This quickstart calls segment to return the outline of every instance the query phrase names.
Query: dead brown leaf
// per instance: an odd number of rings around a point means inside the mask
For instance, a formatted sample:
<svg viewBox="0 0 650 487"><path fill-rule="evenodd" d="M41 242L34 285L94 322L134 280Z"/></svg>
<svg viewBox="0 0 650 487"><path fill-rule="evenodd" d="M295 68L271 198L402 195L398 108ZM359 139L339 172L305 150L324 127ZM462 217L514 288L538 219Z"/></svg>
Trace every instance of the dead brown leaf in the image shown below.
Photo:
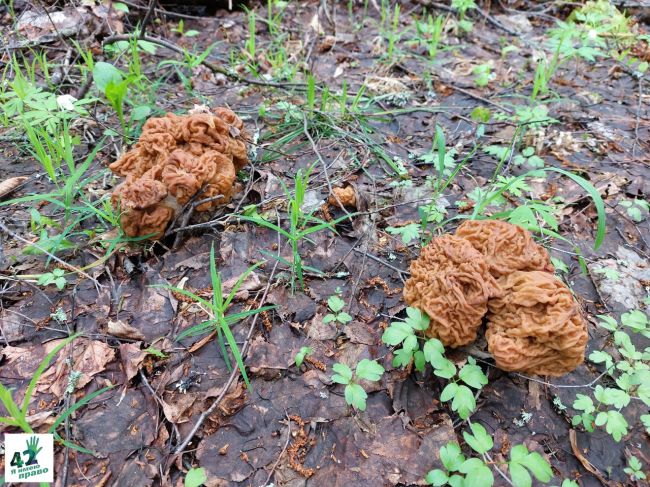
<svg viewBox="0 0 650 487"><path fill-rule="evenodd" d="M140 349L141 342L134 342L136 343L121 344L119 348L120 354L120 360L124 369L127 382L136 375L137 375L139 370L142 365L147 354L147 352Z"/></svg>
<svg viewBox="0 0 650 487"><path fill-rule="evenodd" d="M45 371L38 383L37 392L48 392L53 394L57 397L61 398L67 387L71 370L82 373L76 384L76 389L82 388L90 382L93 376L103 371L106 365L115 358L115 351L102 341L80 338L63 348L58 354L55 363ZM61 340L55 340L45 345L45 353L48 353L59 344ZM72 353L72 368L68 364L68 358Z"/></svg>
<svg viewBox="0 0 650 487"><path fill-rule="evenodd" d="M13 177L0 182L0 199L12 192L26 180L27 180L27 176L19 176L17 177Z"/></svg>
<svg viewBox="0 0 650 487"><path fill-rule="evenodd" d="M110 335L121 338L145 341L145 337L141 331L135 328L121 320L111 321L113 320L108 320L107 327L107 333Z"/></svg>

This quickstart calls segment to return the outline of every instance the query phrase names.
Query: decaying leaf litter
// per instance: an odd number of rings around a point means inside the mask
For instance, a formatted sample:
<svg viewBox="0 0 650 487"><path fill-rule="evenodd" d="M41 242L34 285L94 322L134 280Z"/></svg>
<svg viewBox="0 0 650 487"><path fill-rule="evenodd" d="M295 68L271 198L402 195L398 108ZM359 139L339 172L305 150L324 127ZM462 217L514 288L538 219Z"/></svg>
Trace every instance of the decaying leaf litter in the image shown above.
<svg viewBox="0 0 650 487"><path fill-rule="evenodd" d="M33 391L27 418L32 429L46 432L54 423L61 438L55 458L58 485L182 485L189 469L203 467L207 485L424 485L428 472L444 468L439 452L456 441L468 457L473 454L466 436L470 425L440 397L449 381L431 372L393 366L395 351L381 340L390 323L407 316L402 291L410 263L432 236L456 229L460 217L496 217L528 226L550 252L555 268L587 313L589 339L585 363L563 378L529 377L495 368L484 340L446 354L460 370L473 356L489 382L476 393L471 425L481 424L494 439L490 463L496 485L509 484L511 446L522 445L544 456L553 469L553 486L568 478L582 485L634 485L629 458L636 457L647 472L647 403L640 398L648 383L632 385L633 399L619 410L629 426L618 442L602 424L591 433L571 419L590 413L576 406L578 395L593 397L597 387L612 388L619 373L607 374L605 353L621 364L618 322L628 331L638 354L647 347L648 276L648 195L647 8L629 1L628 29L602 21L591 29L589 13L571 13L580 6L507 0L464 8L465 2L250 2L249 8L177 10L165 3L83 2L49 6L4 2L1 162L2 382L19 405L40 362L66 336L82 334L57 354ZM241 117L249 134L250 163L237 174L237 195L213 213L178 219L159 243L131 241L111 225L110 194L120 181L106 168L135 142L147 117L186 113L197 106L227 106ZM24 129L25 122L47 126L55 117L49 113L65 113L77 165L89 161L74 190L66 182L74 170L47 172L32 141L47 136ZM378 361L386 371L379 381L359 380L367 396L364 410L347 405L345 387L332 381L336 363L353 369L365 359ZM217 317L214 265L225 297L233 293L226 315L251 312L231 326L235 348L211 324L196 336L186 332ZM598 248L598 204L580 182L548 168L565 170L588 181L605 203L606 236ZM319 219L298 221L299 228L334 222L293 242L272 226L287 230L306 214ZM39 88L28 101L21 105L13 95L29 84ZM238 372L234 348L243 354L249 386ZM56 418L87 397L93 397L56 425ZM107 72L110 63L113 89L101 89ZM558 19L581 33L563 34ZM609 2L587 2L597 14ZM296 248L302 271L291 268ZM647 367L647 352L633 363ZM90 204L105 213L84 211ZM44 200L29 195L57 194Z"/></svg>

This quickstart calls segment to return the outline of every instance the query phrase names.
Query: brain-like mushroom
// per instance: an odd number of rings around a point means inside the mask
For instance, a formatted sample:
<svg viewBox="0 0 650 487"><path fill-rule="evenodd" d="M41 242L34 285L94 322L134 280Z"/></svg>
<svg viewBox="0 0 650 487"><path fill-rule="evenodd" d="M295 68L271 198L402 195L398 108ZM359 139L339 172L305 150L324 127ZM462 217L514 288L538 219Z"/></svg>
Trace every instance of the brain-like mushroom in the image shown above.
<svg viewBox="0 0 650 487"><path fill-rule="evenodd" d="M488 299L502 295L499 286L490 273L484 257L464 239L450 235L443 235L432 240L422 251L420 256L410 264L411 275L404 286L404 297L408 304L425 312L430 318L430 327L426 335L440 339L445 346L456 347L465 345L473 341L487 311Z"/></svg>
<svg viewBox="0 0 650 487"><path fill-rule="evenodd" d="M121 213L121 221L124 232L132 238L152 234L151 238L159 238L181 207L201 191L197 199L213 199L197 206L196 211L206 211L218 205L227 203L233 195L236 171L248 163L246 143L248 136L244 129L242 120L228 108L218 107L213 112L200 108L185 116L169 114L163 117L151 118L145 122L140 138L133 148L108 167L118 175L127 177L127 181L117 187L111 200Z"/></svg>
<svg viewBox="0 0 650 487"><path fill-rule="evenodd" d="M584 352L588 337L586 323L581 315L579 307L569 289L552 274L540 271L523 272L517 271L498 279L504 296L489 301L488 324L486 334L489 350L495 359L497 366L503 370L550 376L561 376L575 369L584 360Z"/></svg>
<svg viewBox="0 0 650 487"><path fill-rule="evenodd" d="M333 206L339 206L339 204L345 207L356 207L357 201L355 191L352 185L344 187L336 187L332 188L332 193L328 199L328 203Z"/></svg>
<svg viewBox="0 0 650 487"><path fill-rule="evenodd" d="M498 277L509 274L515 271L531 271L535 270L553 272L554 270L547 252L544 248L535 243L530 232L519 226L497 220L467 220L460 225L456 232L456 236L463 238L469 242L474 248L483 254L493 276Z"/></svg>

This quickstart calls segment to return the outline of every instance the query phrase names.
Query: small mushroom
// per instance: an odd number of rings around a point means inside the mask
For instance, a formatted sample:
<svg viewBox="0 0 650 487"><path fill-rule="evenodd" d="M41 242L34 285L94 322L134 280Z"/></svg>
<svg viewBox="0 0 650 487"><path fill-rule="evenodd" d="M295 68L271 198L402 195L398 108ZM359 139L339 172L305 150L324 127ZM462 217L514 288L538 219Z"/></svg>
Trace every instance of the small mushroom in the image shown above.
<svg viewBox="0 0 650 487"><path fill-rule="evenodd" d="M498 277L520 270L525 271L531 271L535 270L553 272L554 270L547 252L543 247L535 243L530 232L519 226L498 220L467 220L460 225L456 231L455 235L468 241L471 245L483 255L493 276Z"/></svg>
<svg viewBox="0 0 650 487"><path fill-rule="evenodd" d="M332 194L328 198L328 203L333 206L337 207L341 205L345 207L356 208L357 201L355 192L353 186L349 185L345 187L336 187L332 188Z"/></svg>
<svg viewBox="0 0 650 487"><path fill-rule="evenodd" d="M518 371L529 374L560 376L572 371L583 361L585 347L588 339L586 322L581 315L579 307L568 287L552 274L540 271L523 272L517 271L499 279L499 284L503 292L503 296L490 300L486 336L489 350L494 357L498 367L507 371Z"/></svg>
<svg viewBox="0 0 650 487"><path fill-rule="evenodd" d="M445 346L460 347L473 341L487 311L488 299L501 296L501 290L490 273L484 257L465 240L457 236L445 235L434 239L422 249L421 255L410 264L411 275L405 284L404 291L405 302L425 312L430 318L430 327L426 335L440 339Z"/></svg>

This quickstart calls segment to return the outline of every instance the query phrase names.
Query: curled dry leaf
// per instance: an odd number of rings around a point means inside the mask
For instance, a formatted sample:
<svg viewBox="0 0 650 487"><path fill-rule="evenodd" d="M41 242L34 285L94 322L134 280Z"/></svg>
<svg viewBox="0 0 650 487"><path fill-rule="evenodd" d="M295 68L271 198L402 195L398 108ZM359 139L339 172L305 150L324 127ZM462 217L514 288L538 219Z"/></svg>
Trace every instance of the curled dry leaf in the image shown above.
<svg viewBox="0 0 650 487"><path fill-rule="evenodd" d="M13 177L0 182L0 199L8 195L21 185L24 181L28 180L26 176L19 176L17 177Z"/></svg>
<svg viewBox="0 0 650 487"><path fill-rule="evenodd" d="M136 340L144 340L145 338L141 331L128 324L121 320L108 320L107 326L107 330L108 334L116 337L121 338Z"/></svg>

